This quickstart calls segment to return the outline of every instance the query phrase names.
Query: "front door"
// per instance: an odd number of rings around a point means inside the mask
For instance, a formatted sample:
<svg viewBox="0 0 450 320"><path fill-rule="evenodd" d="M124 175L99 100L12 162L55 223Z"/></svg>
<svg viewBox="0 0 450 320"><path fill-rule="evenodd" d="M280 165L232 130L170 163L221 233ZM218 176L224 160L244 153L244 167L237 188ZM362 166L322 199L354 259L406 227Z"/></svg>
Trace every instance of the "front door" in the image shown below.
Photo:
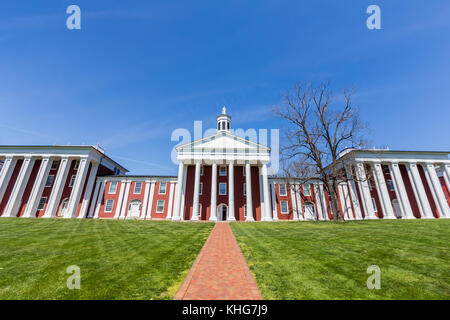
<svg viewBox="0 0 450 320"><path fill-rule="evenodd" d="M222 204L220 205L219 205L217 209L217 213L218 221L226 221L227 219L227 209L226 205Z"/></svg>
<svg viewBox="0 0 450 320"><path fill-rule="evenodd" d="M402 216L398 200L396 199L395 198L392 202L392 204L395 216L398 218L402 218Z"/></svg>
<svg viewBox="0 0 450 320"><path fill-rule="evenodd" d="M60 209L57 215L57 217L65 217L68 207L69 199L67 198L63 200L60 206Z"/></svg>
<svg viewBox="0 0 450 320"><path fill-rule="evenodd" d="M141 202L139 201L131 201L129 205L129 211L128 216L133 218L137 218L140 216Z"/></svg>

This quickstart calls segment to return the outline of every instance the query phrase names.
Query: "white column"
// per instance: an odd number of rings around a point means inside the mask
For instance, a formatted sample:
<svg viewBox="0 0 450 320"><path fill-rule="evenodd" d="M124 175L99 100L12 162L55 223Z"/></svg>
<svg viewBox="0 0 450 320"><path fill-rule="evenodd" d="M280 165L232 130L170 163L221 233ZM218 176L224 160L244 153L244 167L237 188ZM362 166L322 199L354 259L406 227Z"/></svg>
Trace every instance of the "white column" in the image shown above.
<svg viewBox="0 0 450 320"><path fill-rule="evenodd" d="M329 220L328 212L328 208L325 196L325 192L324 187L322 183L320 183L319 186L319 191L322 203L323 212L323 216L324 220ZM359 202L358 205L359 207Z"/></svg>
<svg viewBox="0 0 450 320"><path fill-rule="evenodd" d="M318 220L324 220L322 204L319 189L319 184L318 182L313 184L314 191L315 195L315 199L317 208L317 214Z"/></svg>
<svg viewBox="0 0 450 320"><path fill-rule="evenodd" d="M265 215L265 207L264 209L265 204L265 200L263 190L262 168L262 166L258 166L258 175L259 187L260 203L261 221L264 221Z"/></svg>
<svg viewBox="0 0 450 320"><path fill-rule="evenodd" d="M271 193L272 197L271 201L272 207L272 217L273 221L277 221L278 220L277 209L277 202L275 188L275 183L272 182L270 183L271 187Z"/></svg>
<svg viewBox="0 0 450 320"><path fill-rule="evenodd" d="M293 215L293 221L298 221L298 215L296 201L296 195L295 184L293 183L289 183L290 194L291 198Z"/></svg>
<svg viewBox="0 0 450 320"><path fill-rule="evenodd" d="M435 167L433 163L426 163L426 176L430 179L429 183L433 196L438 201L434 200L439 209L440 217L444 218L449 217L450 219L449 207L441 185L438 177L436 171Z"/></svg>
<svg viewBox="0 0 450 320"><path fill-rule="evenodd" d="M12 156L7 156L4 162L2 169L0 173L0 202L2 201L3 197L8 185L13 172L15 167L17 163L17 158Z"/></svg>
<svg viewBox="0 0 450 320"><path fill-rule="evenodd" d="M30 176L36 159L30 156L26 156L23 161L21 168L9 199L4 212L3 217L13 217L17 216L20 207L22 202L22 197L24 192Z"/></svg>
<svg viewBox="0 0 450 320"><path fill-rule="evenodd" d="M145 183L144 199L143 200L141 213L139 219L145 219L147 212L147 208L149 199L150 189L150 180L146 180Z"/></svg>
<svg viewBox="0 0 450 320"><path fill-rule="evenodd" d="M98 162L91 162L91 168L83 197L82 203L80 211L78 218L86 218L87 211L89 206L89 204L97 175L99 164Z"/></svg>
<svg viewBox="0 0 450 320"><path fill-rule="evenodd" d="M383 212L383 219L396 219L394 213L387 186L385 181L381 163L373 163L372 166L373 170L373 174L379 200L380 200Z"/></svg>
<svg viewBox="0 0 450 320"><path fill-rule="evenodd" d="M120 213L119 219L124 219L126 218L126 214L128 210L128 201L130 190L131 185L131 181L127 181L126 183L125 192L123 196L123 201L121 207L122 207Z"/></svg>
<svg viewBox="0 0 450 320"><path fill-rule="evenodd" d="M399 167L399 164L395 162L389 164L391 175L395 190L402 214L402 218L411 219L415 218L413 214L404 184Z"/></svg>
<svg viewBox="0 0 450 320"><path fill-rule="evenodd" d="M246 161L245 167L246 173L246 202L247 214L246 221L254 221L253 212L252 201L252 197L251 176L251 169L250 162Z"/></svg>
<svg viewBox="0 0 450 320"><path fill-rule="evenodd" d="M34 217L37 211L38 203L39 205L40 198L44 189L46 182L51 166L51 161L49 157L43 157L41 161L40 167L35 181L24 213L23 217Z"/></svg>
<svg viewBox="0 0 450 320"><path fill-rule="evenodd" d="M48 205L43 218L52 218L56 216L59 205L60 200L67 178L70 166L72 160L67 157L63 157L60 162L53 187L50 195Z"/></svg>
<svg viewBox="0 0 450 320"><path fill-rule="evenodd" d="M187 179L187 169L188 167L186 166L183 174L182 187L181 206L180 210L181 214L181 220L186 220L184 219L185 215L185 204Z"/></svg>
<svg viewBox="0 0 450 320"><path fill-rule="evenodd" d="M343 192L343 185L344 184L340 183L338 185L338 195L342 211L342 216L343 214L344 219L348 219L347 207L345 199Z"/></svg>
<svg viewBox="0 0 450 320"><path fill-rule="evenodd" d="M272 221L270 203L269 187L268 180L267 164L263 162L262 169L263 190L264 198L264 209L265 213L263 221Z"/></svg>
<svg viewBox="0 0 450 320"><path fill-rule="evenodd" d="M192 214L191 221L198 221L199 219L199 196L200 180L200 176L201 164L198 160L195 164L195 176L194 183L193 204L193 209Z"/></svg>
<svg viewBox="0 0 450 320"><path fill-rule="evenodd" d="M346 174L348 182L349 189L351 200L351 202L353 206L355 217L358 221L359 220L363 219L360 205L358 199L356 185L351 172L350 168L346 168ZM353 220L353 215L352 218Z"/></svg>
<svg viewBox="0 0 450 320"><path fill-rule="evenodd" d="M121 180L120 183L119 196L117 202L115 213L113 218L116 219L117 219L120 217L120 213L122 208L122 204L126 186L126 180ZM104 183L106 184L106 180Z"/></svg>
<svg viewBox="0 0 450 320"><path fill-rule="evenodd" d="M426 193L424 186L417 167L417 163L410 163L406 166L408 173L409 177L419 209L422 219L434 218Z"/></svg>
<svg viewBox="0 0 450 320"><path fill-rule="evenodd" d="M100 185L100 189L95 207L94 219L95 218L99 218L99 213L103 198L104 198L106 181L101 181L99 185ZM120 207L118 202L117 206L119 206ZM116 218L115 216L114 218ZM118 216L117 217L118 219Z"/></svg>
<svg viewBox="0 0 450 320"><path fill-rule="evenodd" d="M89 209L88 218L92 218L94 214L96 206L96 204L98 200L100 188L102 184L103 183L98 180L97 180L95 188L94 193L91 204Z"/></svg>
<svg viewBox="0 0 450 320"><path fill-rule="evenodd" d="M346 208L347 218L349 220L355 220L351 204L351 200L350 200L348 183L343 183L342 186L343 194Z"/></svg>
<svg viewBox="0 0 450 320"><path fill-rule="evenodd" d="M357 162L356 172L356 176L358 183L358 187L360 191L362 201L365 214L365 219L376 219L375 213L372 202L368 182L363 164L363 163L359 162L358 164Z"/></svg>
<svg viewBox="0 0 450 320"><path fill-rule="evenodd" d="M177 186L175 194L174 210L172 219L173 221L177 221L181 220L181 204L182 186L183 182L184 164L180 162L178 167Z"/></svg>
<svg viewBox="0 0 450 320"><path fill-rule="evenodd" d="M229 187L228 194L228 215L227 220L230 221L235 221L235 214L234 193L234 165L233 161L230 161L229 165L228 176L229 181L228 182L228 189Z"/></svg>
<svg viewBox="0 0 450 320"><path fill-rule="evenodd" d="M147 212L145 219L151 220L149 219L151 219L153 204L154 196L155 192L155 188L156 182L154 181L151 182L149 199L148 203Z"/></svg>
<svg viewBox="0 0 450 320"><path fill-rule="evenodd" d="M301 196L301 190L302 186L300 183L296 183L296 198L297 204L298 220L302 221L304 220L303 211L303 206Z"/></svg>
<svg viewBox="0 0 450 320"><path fill-rule="evenodd" d="M447 189L450 193L450 164L443 164L443 173L444 179L446 183L447 187Z"/></svg>
<svg viewBox="0 0 450 320"><path fill-rule="evenodd" d="M79 160L79 164L77 172L69 200L68 209L64 218L76 218L76 215L81 196L81 195L86 178L89 167L90 160L87 158L82 158Z"/></svg>
<svg viewBox="0 0 450 320"><path fill-rule="evenodd" d="M172 218L173 201L174 191L175 187L176 189L176 183L172 183L168 182L168 184L170 189L169 198L169 202L167 214L166 219L168 220Z"/></svg>
<svg viewBox="0 0 450 320"><path fill-rule="evenodd" d="M210 221L217 221L217 164L215 160L212 164L212 168L211 189L211 195L210 214Z"/></svg>

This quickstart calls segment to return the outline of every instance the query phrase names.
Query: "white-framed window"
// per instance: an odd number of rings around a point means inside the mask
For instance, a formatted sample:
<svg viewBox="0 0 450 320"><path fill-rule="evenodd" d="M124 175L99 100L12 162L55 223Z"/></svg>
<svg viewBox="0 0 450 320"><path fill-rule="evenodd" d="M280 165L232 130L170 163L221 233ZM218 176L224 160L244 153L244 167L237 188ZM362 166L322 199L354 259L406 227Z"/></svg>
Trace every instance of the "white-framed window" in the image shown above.
<svg viewBox="0 0 450 320"><path fill-rule="evenodd" d="M395 188L392 180L387 180L388 187L390 191L395 191Z"/></svg>
<svg viewBox="0 0 450 320"><path fill-rule="evenodd" d="M59 162L58 160L54 160L52 161L51 170L56 170L58 168Z"/></svg>
<svg viewBox="0 0 450 320"><path fill-rule="evenodd" d="M198 214L201 218L202 210L202 206L199 202L198 207Z"/></svg>
<svg viewBox="0 0 450 320"><path fill-rule="evenodd" d="M372 202L374 210L375 211L377 212L378 210L377 211L377 207L376 203L375 198L372 197L371 200L372 198Z"/></svg>
<svg viewBox="0 0 450 320"><path fill-rule="evenodd" d="M134 186L134 192L132 193L136 194L140 194L142 189L142 182L136 182Z"/></svg>
<svg viewBox="0 0 450 320"><path fill-rule="evenodd" d="M287 214L289 213L288 202L289 201L280 201L280 206L282 215L283 214Z"/></svg>
<svg viewBox="0 0 450 320"><path fill-rule="evenodd" d="M287 191L286 184L279 184L280 197L281 196L287 196Z"/></svg>
<svg viewBox="0 0 450 320"><path fill-rule="evenodd" d="M202 195L203 189L203 183L199 183L199 195Z"/></svg>
<svg viewBox="0 0 450 320"><path fill-rule="evenodd" d="M47 197L41 197L39 201L38 207L37 209L38 211L42 211L44 209L47 199Z"/></svg>
<svg viewBox="0 0 450 320"><path fill-rule="evenodd" d="M114 201L113 199L109 199L107 200L106 201L105 208L104 212L112 212Z"/></svg>
<svg viewBox="0 0 450 320"><path fill-rule="evenodd" d="M200 175L203 176L204 172L204 168L202 164L200 167Z"/></svg>
<svg viewBox="0 0 450 320"><path fill-rule="evenodd" d="M243 186L243 195L246 196L246 183L244 183Z"/></svg>
<svg viewBox="0 0 450 320"><path fill-rule="evenodd" d="M73 187L76 177L76 175L72 175L69 183L68 187Z"/></svg>
<svg viewBox="0 0 450 320"><path fill-rule="evenodd" d="M304 196L311 196L311 191L310 184L304 184L302 185L303 191Z"/></svg>
<svg viewBox="0 0 450 320"><path fill-rule="evenodd" d="M227 174L227 167L225 166L220 166L219 169L219 175L222 176L226 176Z"/></svg>
<svg viewBox="0 0 450 320"><path fill-rule="evenodd" d="M219 195L226 195L227 193L227 183L219 183Z"/></svg>
<svg viewBox="0 0 450 320"><path fill-rule="evenodd" d="M46 182L45 187L51 187L53 183L54 179L54 175L49 175L47 178Z"/></svg>
<svg viewBox="0 0 450 320"><path fill-rule="evenodd" d="M156 213L163 213L164 211L165 200L158 200L157 203Z"/></svg>
<svg viewBox="0 0 450 320"><path fill-rule="evenodd" d="M161 194L166 194L167 183L165 182L160 182L159 189L158 193Z"/></svg>
<svg viewBox="0 0 450 320"><path fill-rule="evenodd" d="M117 191L118 182L116 181L111 181L109 187L108 194L115 194Z"/></svg>
<svg viewBox="0 0 450 320"><path fill-rule="evenodd" d="M79 161L75 161L74 168L74 170L78 170L79 166Z"/></svg>
<svg viewBox="0 0 450 320"><path fill-rule="evenodd" d="M245 203L244 208L244 217L247 217L247 206Z"/></svg>

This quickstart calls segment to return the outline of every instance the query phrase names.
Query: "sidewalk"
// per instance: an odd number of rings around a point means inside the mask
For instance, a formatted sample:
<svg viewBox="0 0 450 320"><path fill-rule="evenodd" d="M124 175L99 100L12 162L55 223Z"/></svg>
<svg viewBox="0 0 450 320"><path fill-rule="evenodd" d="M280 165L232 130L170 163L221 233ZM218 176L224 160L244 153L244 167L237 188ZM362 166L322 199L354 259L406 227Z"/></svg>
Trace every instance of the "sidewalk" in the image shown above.
<svg viewBox="0 0 450 320"><path fill-rule="evenodd" d="M250 271L228 223L216 223L209 237L180 288L176 294L174 299L179 300L258 300L262 299L253 276Z"/></svg>

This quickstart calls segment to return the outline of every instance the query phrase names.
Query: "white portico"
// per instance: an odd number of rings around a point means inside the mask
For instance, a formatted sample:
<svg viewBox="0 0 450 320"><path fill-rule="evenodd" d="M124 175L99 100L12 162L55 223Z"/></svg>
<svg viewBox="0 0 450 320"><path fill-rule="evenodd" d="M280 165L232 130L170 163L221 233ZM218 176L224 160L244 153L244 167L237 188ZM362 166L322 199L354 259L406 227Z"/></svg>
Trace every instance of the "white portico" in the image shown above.
<svg viewBox="0 0 450 320"><path fill-rule="evenodd" d="M222 220L222 210L226 210L226 221L236 221L236 211L235 200L236 194L235 181L244 177L236 177L235 172L236 166L243 167L241 175L245 176L245 221L255 221L252 193L260 192L261 205L267 198L267 205L261 207L261 220L272 221L272 209L270 205L270 198L267 171L267 163L269 162L270 148L231 133L231 118L224 107L221 114L217 118L217 133L213 135L177 147L177 159L179 163L178 172L178 186L175 192L174 209L172 217L174 221L183 220L186 200L187 192L186 184L189 183L187 176L188 167L193 166L194 170L191 221L201 220L199 200L201 192L203 196L210 195L208 206L210 214L208 220L213 221ZM209 190L203 190L200 178L206 166L211 166ZM218 203L218 197L227 195L227 203ZM255 178L262 187L252 191ZM252 168L257 167L259 176L252 178ZM225 173L222 181L226 175L227 180L222 183L218 183L218 173L221 177Z"/></svg>

